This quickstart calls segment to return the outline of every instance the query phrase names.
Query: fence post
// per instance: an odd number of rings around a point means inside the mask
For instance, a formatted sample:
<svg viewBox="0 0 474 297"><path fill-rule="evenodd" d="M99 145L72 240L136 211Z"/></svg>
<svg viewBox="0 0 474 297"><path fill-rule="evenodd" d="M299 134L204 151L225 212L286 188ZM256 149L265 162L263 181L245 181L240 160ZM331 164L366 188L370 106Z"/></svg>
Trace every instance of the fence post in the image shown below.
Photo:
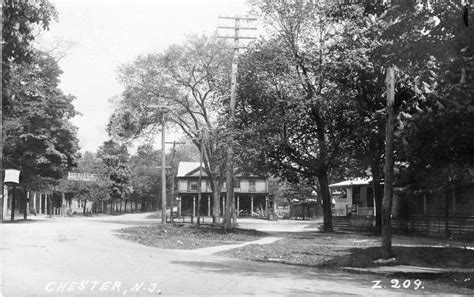
<svg viewBox="0 0 474 297"><path fill-rule="evenodd" d="M462 219L460 217L458 220L458 232L461 236L462 232L462 222L461 224Z"/></svg>

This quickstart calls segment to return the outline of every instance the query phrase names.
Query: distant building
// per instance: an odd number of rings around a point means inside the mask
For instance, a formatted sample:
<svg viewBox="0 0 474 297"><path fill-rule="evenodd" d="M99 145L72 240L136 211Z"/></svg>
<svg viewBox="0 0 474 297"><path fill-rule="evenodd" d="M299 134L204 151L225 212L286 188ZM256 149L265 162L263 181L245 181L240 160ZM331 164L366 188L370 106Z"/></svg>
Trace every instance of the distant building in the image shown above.
<svg viewBox="0 0 474 297"><path fill-rule="evenodd" d="M355 215L368 216L375 216L375 200L372 182L372 178L356 178L358 179L348 180L329 185L331 196L333 216L345 216L351 213ZM394 209L396 209L398 198L395 194L394 197Z"/></svg>
<svg viewBox="0 0 474 297"><path fill-rule="evenodd" d="M474 191L473 183L456 187L447 194L443 191L429 191L413 193L408 193L406 189L396 188L394 190L392 206L392 217L409 217L414 215L437 216L445 216L447 213L447 206L449 216L474 216L474 201L472 198ZM360 179L348 180L329 185L331 194L333 215L340 216L344 216L350 213L365 216L373 216L375 213L375 204L373 187L371 178L369 179ZM448 202L445 198L448 197Z"/></svg>
<svg viewBox="0 0 474 297"><path fill-rule="evenodd" d="M201 190L201 204L200 211L202 216L209 216L212 214L213 202L213 195L207 171L204 166L200 168L200 162L179 162L177 177L178 181L178 209L179 215L197 215L197 205L199 177L200 171L202 171ZM235 180L234 185L234 198L237 214L244 215L252 215L272 207L272 202L269 195L267 178L265 177L250 175L244 175L237 170L234 176ZM226 192L226 185L224 181L221 191L220 207L222 216L222 210L225 202Z"/></svg>

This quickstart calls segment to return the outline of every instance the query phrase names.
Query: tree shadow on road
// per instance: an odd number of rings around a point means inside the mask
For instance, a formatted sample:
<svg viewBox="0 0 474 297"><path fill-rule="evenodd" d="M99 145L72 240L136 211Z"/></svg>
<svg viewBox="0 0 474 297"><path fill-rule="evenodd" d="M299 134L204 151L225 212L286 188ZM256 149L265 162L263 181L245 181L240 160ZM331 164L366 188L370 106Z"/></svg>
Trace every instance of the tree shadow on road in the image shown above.
<svg viewBox="0 0 474 297"><path fill-rule="evenodd" d="M171 263L193 267L200 271L207 272L213 272L229 274L255 276L262 276L275 278L275 282L280 278L288 278L289 276L295 279L315 279L331 281L335 279L355 282L360 284L360 276L356 275L352 276L338 271L332 271L324 269L311 268L307 267L283 265L276 263L259 263L247 261L223 260L214 262L206 261L171 261Z"/></svg>
<svg viewBox="0 0 474 297"><path fill-rule="evenodd" d="M104 223L116 224L125 225L152 225L156 224L156 222L143 220L143 221L132 220L128 221L122 220L92 220L93 222Z"/></svg>

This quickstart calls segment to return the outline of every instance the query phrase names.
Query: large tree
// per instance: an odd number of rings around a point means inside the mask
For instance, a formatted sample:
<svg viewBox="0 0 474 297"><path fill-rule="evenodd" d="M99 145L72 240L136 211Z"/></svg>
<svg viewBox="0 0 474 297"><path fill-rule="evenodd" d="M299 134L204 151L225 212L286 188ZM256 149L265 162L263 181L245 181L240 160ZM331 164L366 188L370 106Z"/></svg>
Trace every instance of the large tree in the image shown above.
<svg viewBox="0 0 474 297"><path fill-rule="evenodd" d="M406 165L401 175L401 182L408 186L411 191L419 191L430 192L439 191L445 193L445 215L449 216L451 195L457 186L472 183L474 161L473 150L474 138L474 27L463 24L458 13L462 10L459 6L452 4L446 5L437 5L423 15L425 20L430 21L432 25L424 29L423 34L416 43L422 50L412 48L422 58L424 54L430 66L429 81L433 82L423 91L424 85L415 90L423 97L412 117L408 120L404 135L403 157L406 158ZM446 219L446 231L448 222Z"/></svg>
<svg viewBox="0 0 474 297"><path fill-rule="evenodd" d="M380 233L382 224L381 215L383 192L382 182L384 177L383 169L384 165L386 118L387 114L385 108L386 102L385 69L384 60L378 53L379 49L390 44L390 40L382 38L390 23L380 18L387 12L388 6L376 5L365 5L354 14L352 20L339 29L340 38L338 43L333 45L334 50L343 49L344 55L337 55L333 61L334 80L344 97L355 102L353 106L357 120L357 128L351 135L351 140L344 154L346 159L345 166L336 170L334 174L340 177L359 177L367 175L372 177L376 210L376 230ZM410 111L410 106L415 102L417 97L412 87L411 77L406 75L400 77L395 85L395 111L401 123L405 119L400 116ZM403 123L396 125L397 133L403 128Z"/></svg>
<svg viewBox="0 0 474 297"><path fill-rule="evenodd" d="M394 81L410 77L410 86L416 97L410 105L414 114L421 112L431 104L441 104L438 96L434 96L446 80L451 76L450 86L454 83L453 77L457 77L458 81L466 80L466 70L473 64L472 56L474 29L465 25L461 17L462 5L451 3L439 3L431 4L427 2L423 3L398 5L388 10L379 20L388 24L380 38L390 41L378 49L376 55L388 69L395 70L395 75L387 76L387 86L394 85ZM394 111L393 98L387 97L387 104L386 111L388 115L386 134L385 169L385 193L383 203L382 258L391 258L391 228L390 219L392 204L391 189L393 181L393 150L387 145L394 132L394 128L389 126L397 116ZM405 133L401 128L401 137ZM400 113L398 119L405 115ZM412 117L409 113L407 119ZM392 93L387 90L387 94Z"/></svg>
<svg viewBox="0 0 474 297"><path fill-rule="evenodd" d="M259 158L268 170L291 181L297 181L303 179L318 179L323 203L324 221L324 231L332 231L332 221L331 202L328 184L331 170L338 167L341 161L340 157L355 127L354 122L353 102L345 99L334 82L334 66L332 61L340 55L344 55L344 49L336 49L332 46L338 42L338 29L350 21L356 11L355 7L336 8L332 5L300 1L288 2L260 1L259 8L263 16L270 23L272 37L259 43L242 58L241 63L238 116L244 134L241 138L243 159Z"/></svg>
<svg viewBox="0 0 474 297"><path fill-rule="evenodd" d="M172 123L181 129L200 151L202 140L204 144L204 164L209 174L211 187L213 192L213 223L218 221L220 211L219 207L220 196L225 170L225 149L224 142L226 130L220 121L221 115L225 110L225 102L229 88L230 58L230 51L226 44L215 37L199 36L192 36L182 45L173 45L162 53L151 54L137 58L133 63L123 66L119 71L119 80L124 85L125 89L118 101L116 111L110 120L109 129L110 133L126 139L132 139L137 136L141 136L157 129L161 123L162 113L166 112L166 123Z"/></svg>
<svg viewBox="0 0 474 297"><path fill-rule="evenodd" d="M132 189L131 197L135 200L141 200L142 210L148 210L151 205L154 211L156 210L162 198L160 195L161 183L161 151L156 150L149 144L138 146L137 153L131 156L130 161L131 178L130 182ZM168 189L170 185L168 181L167 185Z"/></svg>
<svg viewBox="0 0 474 297"><path fill-rule="evenodd" d="M2 2L2 13L1 17L2 21L2 101L0 105L0 133L2 141L0 147L0 168L4 169L3 160L3 155L5 132L3 125L3 117L8 117L15 100L14 89L11 84L11 68L26 63L30 63L34 50L32 46L32 42L35 37L35 28L48 29L50 23L56 16L56 12L53 6L47 0L29 1L6 0ZM0 179L0 216L3 216L3 178Z"/></svg>
<svg viewBox="0 0 474 297"><path fill-rule="evenodd" d="M130 158L126 144L120 144L112 140L104 142L102 146L98 150L97 157L100 158L105 166L107 174L110 176L111 184L109 192L109 196L112 202L127 200L130 193L130 175L131 175L129 163L129 158Z"/></svg>
<svg viewBox="0 0 474 297"><path fill-rule="evenodd" d="M10 98L14 104L10 105L8 114L4 114L3 120L4 128L4 160L18 167L22 172L22 182L27 185L32 184L39 178L59 179L65 176L68 170L77 165L78 151L78 140L76 136L77 129L70 121L76 114L73 104L74 96L66 95L59 89L59 78L62 72L54 58L45 53L36 51L32 55L31 62L11 66L10 73Z"/></svg>

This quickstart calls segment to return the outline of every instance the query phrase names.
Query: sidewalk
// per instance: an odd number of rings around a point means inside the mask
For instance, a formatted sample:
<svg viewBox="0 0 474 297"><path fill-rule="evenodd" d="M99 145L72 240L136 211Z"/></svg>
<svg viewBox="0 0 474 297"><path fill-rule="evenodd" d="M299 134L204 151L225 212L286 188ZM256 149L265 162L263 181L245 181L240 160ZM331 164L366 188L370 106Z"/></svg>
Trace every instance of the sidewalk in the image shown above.
<svg viewBox="0 0 474 297"><path fill-rule="evenodd" d="M262 245L266 244L270 244L276 241L282 239L278 237L265 237L258 240L241 243L235 244L229 244L209 247L191 250L185 250L188 252L210 255L219 252L236 248L244 247L245 246L255 244Z"/></svg>

